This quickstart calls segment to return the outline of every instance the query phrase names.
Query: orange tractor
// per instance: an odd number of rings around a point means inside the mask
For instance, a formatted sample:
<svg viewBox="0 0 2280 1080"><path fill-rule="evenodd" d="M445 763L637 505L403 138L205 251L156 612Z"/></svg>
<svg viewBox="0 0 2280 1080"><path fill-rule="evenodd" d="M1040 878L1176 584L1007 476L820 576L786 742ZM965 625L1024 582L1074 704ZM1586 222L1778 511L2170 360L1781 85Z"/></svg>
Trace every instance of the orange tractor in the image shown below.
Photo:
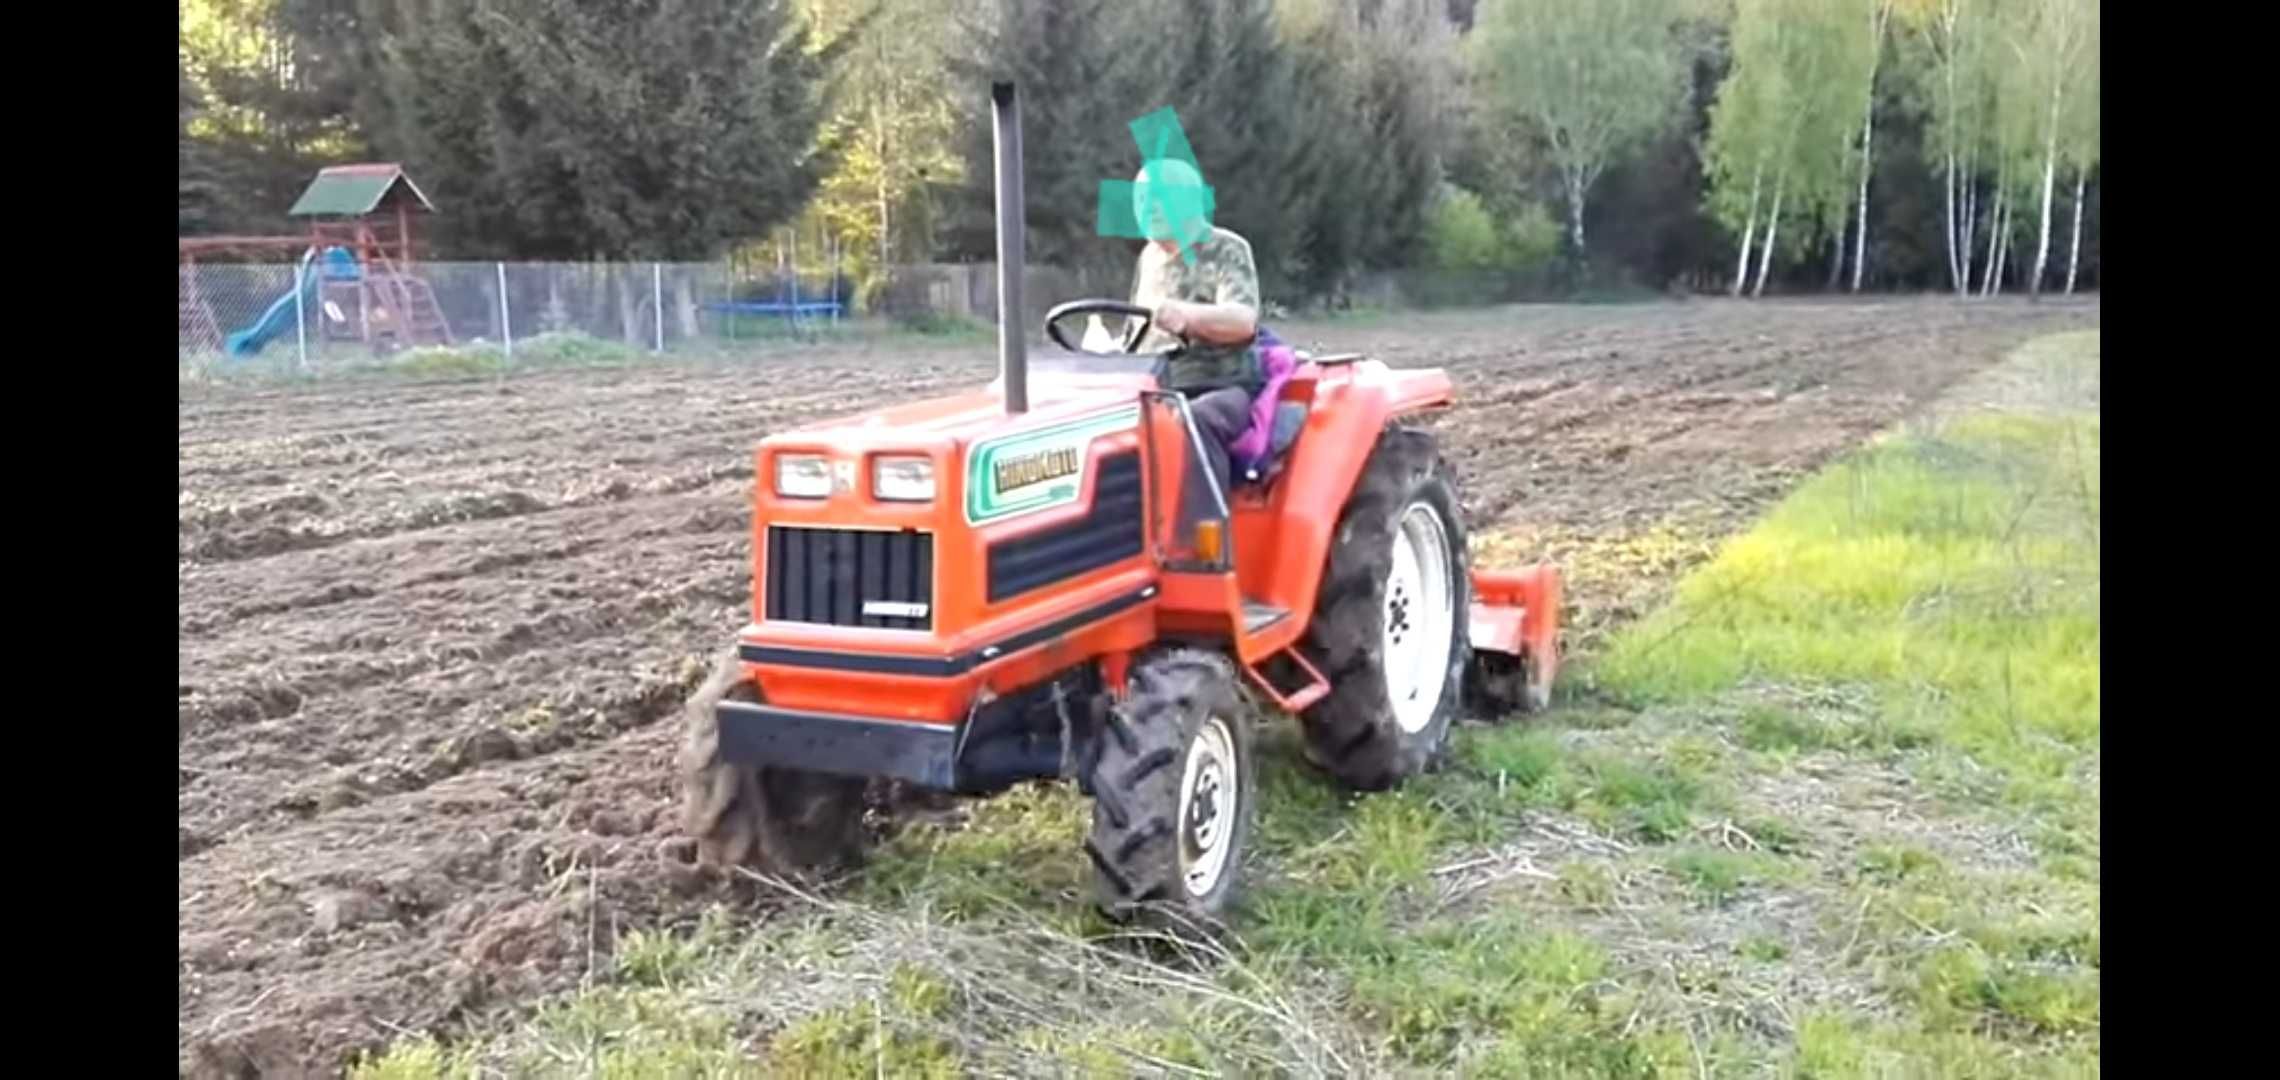
<svg viewBox="0 0 2280 1080"><path fill-rule="evenodd" d="M1184 395L1158 384L1162 357L1127 352L1145 331L1111 352L1070 348L1062 324L1100 314L1145 322L1147 310L1107 299L1063 304L1046 317L1046 334L1065 351L1031 371L1021 327L1022 207L1018 118L1010 85L996 86L1001 378L978 392L886 409L764 439L755 453L752 620L737 637L735 661L695 704L682 761L686 823L706 861L804 873L848 862L860 851L867 789L880 780L970 796L1037 779L1070 778L1094 801L1088 855L1104 909L1119 918L1161 904L1191 916L1218 917L1236 891L1253 812L1253 718L1270 710L1297 717L1309 759L1351 788L1382 790L1435 764L1461 706L1502 712L1543 707L1558 665L1560 574L1550 566L1507 572L1469 570L1461 503L1432 435L1403 422L1452 402L1452 382L1442 370L1396 370L1357 356L1306 356L1281 390L1268 458L1222 490L1203 459Z"/></svg>

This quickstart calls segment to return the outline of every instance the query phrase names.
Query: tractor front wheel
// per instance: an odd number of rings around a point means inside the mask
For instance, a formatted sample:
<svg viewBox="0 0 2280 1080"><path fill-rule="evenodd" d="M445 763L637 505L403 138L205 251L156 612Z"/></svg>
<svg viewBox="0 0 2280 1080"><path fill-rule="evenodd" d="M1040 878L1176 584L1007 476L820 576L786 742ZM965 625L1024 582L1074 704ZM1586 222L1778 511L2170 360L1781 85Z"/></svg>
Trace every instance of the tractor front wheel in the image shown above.
<svg viewBox="0 0 2280 1080"><path fill-rule="evenodd" d="M1086 851L1095 868L1100 907L1113 919L1129 919L1154 909L1208 925L1216 923L1237 895L1240 865L1252 827L1254 782L1251 726L1233 669L1223 656L1195 650L1175 650L1134 665L1126 699L1105 710L1098 756L1090 777L1095 811Z"/></svg>
<svg viewBox="0 0 2280 1080"><path fill-rule="evenodd" d="M868 781L801 770L745 766L721 760L714 704L722 700L760 702L757 686L726 662L689 704L688 735L681 754L684 830L697 840L699 861L718 867L749 867L788 875L813 876L851 867L860 861L866 836L863 821Z"/></svg>
<svg viewBox="0 0 2280 1080"><path fill-rule="evenodd" d="M1350 787L1380 791L1435 765L1446 746L1469 658L1470 585L1462 511L1451 474L1429 432L1394 426L1381 435L1341 513L1303 648L1327 679L1332 690L1301 715L1309 758Z"/></svg>

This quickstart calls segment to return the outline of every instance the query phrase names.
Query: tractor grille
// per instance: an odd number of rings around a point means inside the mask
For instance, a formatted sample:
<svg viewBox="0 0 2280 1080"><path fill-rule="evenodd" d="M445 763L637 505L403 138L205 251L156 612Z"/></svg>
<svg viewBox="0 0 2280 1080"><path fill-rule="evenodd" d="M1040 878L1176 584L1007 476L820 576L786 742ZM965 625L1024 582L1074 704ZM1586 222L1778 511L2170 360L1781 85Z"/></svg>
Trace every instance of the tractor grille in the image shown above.
<svg viewBox="0 0 2280 1080"><path fill-rule="evenodd" d="M933 536L922 532L770 526L768 530L765 568L764 615L767 620L861 627L923 630L932 629ZM923 613L913 617L863 614L864 604L875 601L923 606Z"/></svg>
<svg viewBox="0 0 2280 1080"><path fill-rule="evenodd" d="M993 544L988 551L988 600L993 603L1133 557L1144 551L1145 506L1139 456L1133 452L1101 458L1093 503L1085 515L1068 523Z"/></svg>

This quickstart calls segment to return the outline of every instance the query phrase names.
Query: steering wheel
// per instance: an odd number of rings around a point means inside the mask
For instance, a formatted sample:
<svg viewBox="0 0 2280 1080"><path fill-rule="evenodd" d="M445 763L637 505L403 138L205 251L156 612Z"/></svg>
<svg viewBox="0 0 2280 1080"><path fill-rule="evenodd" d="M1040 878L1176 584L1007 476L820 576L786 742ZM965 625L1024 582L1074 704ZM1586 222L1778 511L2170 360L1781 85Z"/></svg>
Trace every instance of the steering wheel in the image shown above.
<svg viewBox="0 0 2280 1080"><path fill-rule="evenodd" d="M1118 315L1140 319L1138 330L1127 333L1121 347L1126 354L1133 353L1140 342L1146 339L1153 324L1153 313L1149 308L1128 302L1104 299L1082 299L1063 303L1052 308L1045 317L1045 329L1047 336L1064 350L1087 355L1104 355L1072 345L1065 336L1060 325L1061 321L1073 315L1095 314Z"/></svg>

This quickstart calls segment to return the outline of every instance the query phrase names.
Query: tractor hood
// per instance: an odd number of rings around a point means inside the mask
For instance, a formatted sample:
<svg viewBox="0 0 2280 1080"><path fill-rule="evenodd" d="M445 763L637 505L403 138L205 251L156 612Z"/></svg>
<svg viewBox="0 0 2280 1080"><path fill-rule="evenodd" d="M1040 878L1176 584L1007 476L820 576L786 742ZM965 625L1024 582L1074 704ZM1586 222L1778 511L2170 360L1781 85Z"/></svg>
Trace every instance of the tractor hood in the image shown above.
<svg viewBox="0 0 2280 1080"><path fill-rule="evenodd" d="M1008 413L1003 395L993 388L876 409L767 436L755 450L756 519L764 523L886 529L934 529L951 527L963 511L968 525L1004 516L990 511L1001 493L995 485L1023 477L1023 464L1036 464L1047 474L1020 481L1024 486L1083 471L1083 449L1096 436L1139 427L1141 394L1156 385L1149 375L1088 373L1036 379L1028 411ZM878 477L883 462L923 458L932 465L901 465L935 496L883 496ZM1028 458L1056 455L1075 455L1049 461L1029 462ZM968 490L972 476L992 478Z"/></svg>
<svg viewBox="0 0 2280 1080"><path fill-rule="evenodd" d="M953 449L1000 432L1050 425L1137 400L1140 394L1156 385L1148 375L1110 373L1039 376L1032 379L1029 412L1007 413L998 381L985 389L882 408L812 424L766 438L761 447L826 445L849 451Z"/></svg>

